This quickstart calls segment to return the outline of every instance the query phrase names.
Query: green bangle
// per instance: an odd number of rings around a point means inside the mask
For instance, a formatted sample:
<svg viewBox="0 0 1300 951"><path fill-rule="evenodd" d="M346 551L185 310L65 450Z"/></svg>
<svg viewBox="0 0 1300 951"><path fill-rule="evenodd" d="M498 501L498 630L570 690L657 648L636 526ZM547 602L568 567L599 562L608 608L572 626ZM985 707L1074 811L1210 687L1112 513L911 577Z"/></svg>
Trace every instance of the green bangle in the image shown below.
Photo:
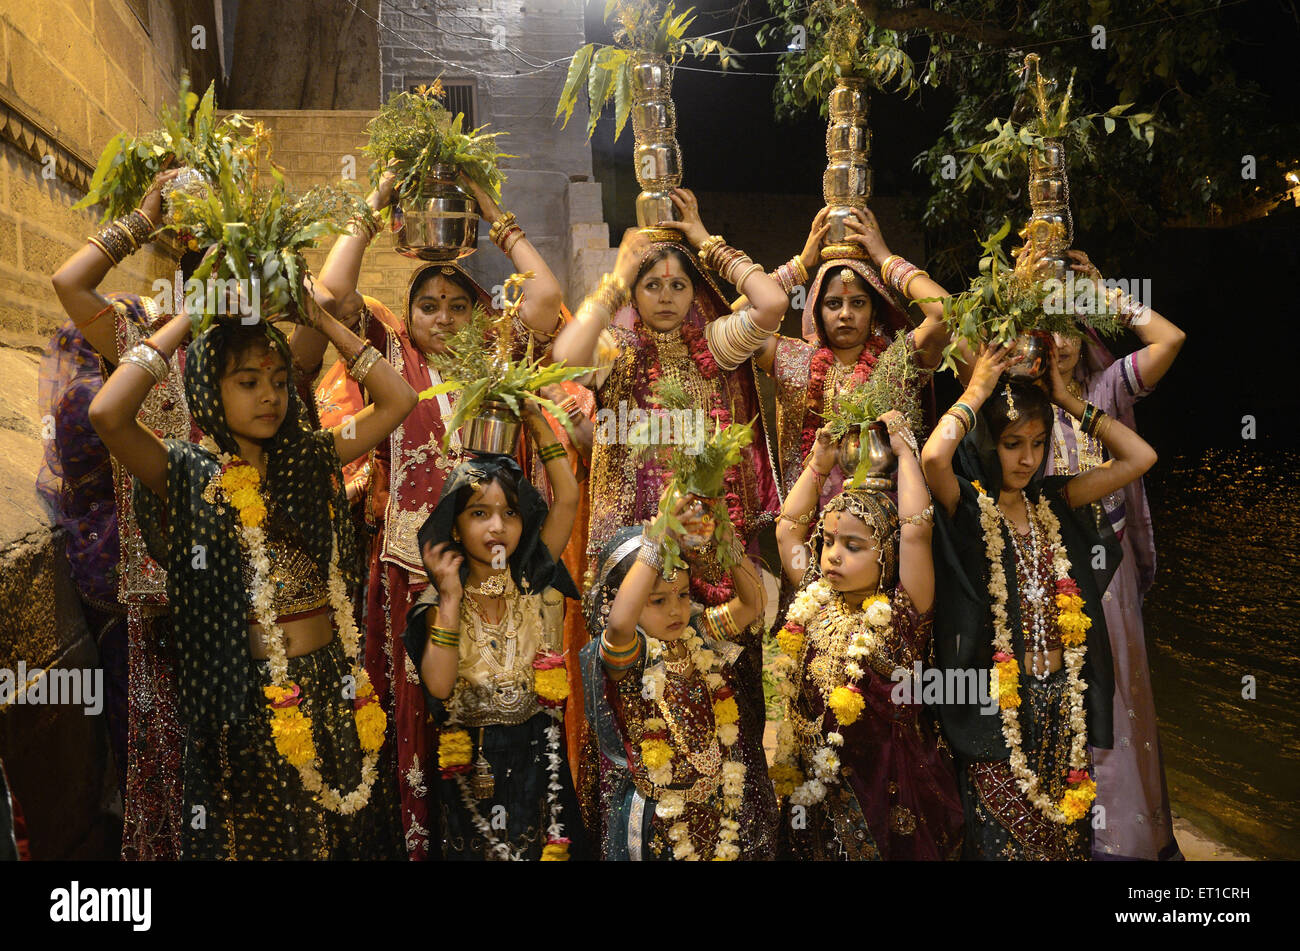
<svg viewBox="0 0 1300 951"><path fill-rule="evenodd" d="M453 631L430 624L429 633L429 638L435 645L454 649L458 648L460 636L459 632Z"/></svg>
<svg viewBox="0 0 1300 951"><path fill-rule="evenodd" d="M539 458L545 463L568 455L565 448L559 441L543 446L539 451Z"/></svg>
<svg viewBox="0 0 1300 951"><path fill-rule="evenodd" d="M965 414L966 418L967 430L970 431L975 428L976 420L976 415L973 409L962 401L957 401L951 408Z"/></svg>

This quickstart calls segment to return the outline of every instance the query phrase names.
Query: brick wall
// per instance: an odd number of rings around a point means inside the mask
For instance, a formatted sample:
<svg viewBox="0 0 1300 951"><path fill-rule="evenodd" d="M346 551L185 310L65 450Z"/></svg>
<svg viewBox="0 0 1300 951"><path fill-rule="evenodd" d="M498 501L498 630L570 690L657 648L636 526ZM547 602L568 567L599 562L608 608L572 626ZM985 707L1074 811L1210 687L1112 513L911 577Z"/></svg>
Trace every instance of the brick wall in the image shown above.
<svg viewBox="0 0 1300 951"><path fill-rule="evenodd" d="M591 150L586 138L586 105L580 105L564 131L554 119L556 103L567 72L566 59L585 42L583 0L453 0L435 5L424 0L395 0L381 4L380 54L383 95L440 77L446 80L471 79L475 82L475 123L510 133L500 140L504 150L517 156L504 162L508 180L503 192L505 206L513 211L566 290L566 303L574 309L591 282L612 263L607 230L600 214L599 185L593 182ZM487 288L500 283L510 270L507 260L488 244L484 228L479 241L483 250L463 263Z"/></svg>

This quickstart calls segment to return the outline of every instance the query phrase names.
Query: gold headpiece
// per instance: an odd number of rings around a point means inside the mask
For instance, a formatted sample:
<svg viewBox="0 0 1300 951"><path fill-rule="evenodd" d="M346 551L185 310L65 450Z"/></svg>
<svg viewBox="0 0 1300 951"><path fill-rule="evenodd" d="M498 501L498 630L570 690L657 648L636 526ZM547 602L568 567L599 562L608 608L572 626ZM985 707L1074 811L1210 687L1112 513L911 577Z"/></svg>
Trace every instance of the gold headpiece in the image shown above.
<svg viewBox="0 0 1300 951"><path fill-rule="evenodd" d="M1004 393L1007 403L1007 420L1014 422L1019 419L1020 414L1014 403L1013 396L1008 382L1004 386Z"/></svg>

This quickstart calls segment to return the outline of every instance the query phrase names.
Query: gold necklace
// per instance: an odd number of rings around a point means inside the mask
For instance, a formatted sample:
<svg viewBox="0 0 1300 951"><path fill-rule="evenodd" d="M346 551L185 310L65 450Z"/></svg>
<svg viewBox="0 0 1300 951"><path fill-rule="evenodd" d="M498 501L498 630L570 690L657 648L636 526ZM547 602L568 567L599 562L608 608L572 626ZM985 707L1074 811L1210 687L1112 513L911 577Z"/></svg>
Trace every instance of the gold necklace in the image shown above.
<svg viewBox="0 0 1300 951"><path fill-rule="evenodd" d="M467 593L479 594L489 597L501 597L506 589L506 578L509 573L508 571L502 571L490 576L478 586L469 586L465 589Z"/></svg>

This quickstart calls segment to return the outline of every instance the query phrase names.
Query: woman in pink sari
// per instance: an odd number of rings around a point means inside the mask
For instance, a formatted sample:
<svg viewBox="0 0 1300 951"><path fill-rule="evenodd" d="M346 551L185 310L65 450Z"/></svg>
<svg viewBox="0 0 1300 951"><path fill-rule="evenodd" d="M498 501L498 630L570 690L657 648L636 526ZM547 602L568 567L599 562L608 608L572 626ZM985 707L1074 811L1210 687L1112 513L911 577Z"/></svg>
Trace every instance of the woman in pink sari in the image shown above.
<svg viewBox="0 0 1300 951"><path fill-rule="evenodd" d="M553 356L571 365L596 365L592 386L598 403L590 479L591 514L587 546L589 571L599 553L619 529L656 516L665 484L673 476L628 443L627 430L643 412L656 408L651 389L662 376L679 382L698 408L695 424L709 427L754 421L755 436L739 463L728 472L726 501L738 539L755 554L758 530L773 519L779 499L766 426L763 421L752 358L777 329L788 304L785 292L760 266L704 228L693 193L677 188L673 197L685 220L662 225L657 240L634 228L625 234L614 270L586 300L555 341ZM725 603L734 595L730 579L707 548L692 556L691 591L694 600L707 607ZM762 718L761 619L750 626L739 641L747 648L738 664L744 701L752 715ZM749 299L749 305L733 314L709 271L716 271Z"/></svg>

